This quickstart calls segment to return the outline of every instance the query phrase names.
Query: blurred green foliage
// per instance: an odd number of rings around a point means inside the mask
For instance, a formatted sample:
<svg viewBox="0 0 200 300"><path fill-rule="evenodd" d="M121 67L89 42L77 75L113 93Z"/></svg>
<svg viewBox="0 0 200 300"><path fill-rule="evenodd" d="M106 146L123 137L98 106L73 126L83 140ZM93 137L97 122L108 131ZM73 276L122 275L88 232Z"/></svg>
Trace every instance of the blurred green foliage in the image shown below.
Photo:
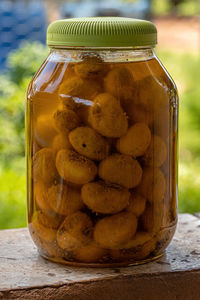
<svg viewBox="0 0 200 300"><path fill-rule="evenodd" d="M31 78L47 55L48 49L44 46L38 43L31 43L23 46L18 50L9 55L8 60L9 69L6 73L0 75L0 192L0 229L21 227L26 225L26 188L25 169L24 146L25 135L24 130L24 115L25 93ZM179 179L179 212L191 212L200 211L200 195L199 191L200 181L200 89L199 81L200 75L200 58L197 54L187 53L178 53L170 51L158 50L158 56L174 79L178 86L180 96L179 141L180 150Z"/></svg>
<svg viewBox="0 0 200 300"><path fill-rule="evenodd" d="M7 63L8 65L8 70L0 75L0 192L0 229L20 227L26 225L26 191L25 168L25 149L24 144L25 138L24 121L25 99L25 94L29 83L36 70L37 70L48 53L48 48L39 43L23 44L20 49L11 53L8 57Z"/></svg>
<svg viewBox="0 0 200 300"><path fill-rule="evenodd" d="M152 0L152 12L155 17L155 15L159 16L168 15L172 13L181 16L193 16L198 14L200 9L199 1L197 0L180 0L176 2L180 2L177 4L179 5L173 6L173 0Z"/></svg>
<svg viewBox="0 0 200 300"><path fill-rule="evenodd" d="M175 81L178 87L180 99L179 106L179 182L179 212L191 212L200 211L200 132L200 86L199 82L200 78L200 57L198 54L188 53L179 53L161 50L157 54Z"/></svg>
<svg viewBox="0 0 200 300"><path fill-rule="evenodd" d="M40 43L36 42L34 43L22 45L20 49L11 53L8 57L7 63L8 65L8 70L0 75L0 147L0 164L6 167L12 164L16 157L24 156L24 117L25 95L28 84L35 72L47 55L48 49Z"/></svg>

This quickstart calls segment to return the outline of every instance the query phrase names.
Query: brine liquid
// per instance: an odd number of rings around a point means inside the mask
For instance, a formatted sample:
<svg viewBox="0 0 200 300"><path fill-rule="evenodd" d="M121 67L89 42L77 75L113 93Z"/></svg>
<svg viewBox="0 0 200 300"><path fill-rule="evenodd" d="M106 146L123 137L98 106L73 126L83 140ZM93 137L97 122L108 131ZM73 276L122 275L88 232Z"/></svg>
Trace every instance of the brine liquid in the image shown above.
<svg viewBox="0 0 200 300"><path fill-rule="evenodd" d="M152 259L161 255L173 236L177 219L176 199L177 195L177 98L176 91L172 82L157 60L153 58L145 61L122 63L104 63L99 60L86 59L81 62L56 62L49 60L44 63L30 85L27 97L27 142L28 184L28 213L29 229L33 239L43 256L54 261L75 264L88 264L95 266L103 266L137 264Z"/></svg>

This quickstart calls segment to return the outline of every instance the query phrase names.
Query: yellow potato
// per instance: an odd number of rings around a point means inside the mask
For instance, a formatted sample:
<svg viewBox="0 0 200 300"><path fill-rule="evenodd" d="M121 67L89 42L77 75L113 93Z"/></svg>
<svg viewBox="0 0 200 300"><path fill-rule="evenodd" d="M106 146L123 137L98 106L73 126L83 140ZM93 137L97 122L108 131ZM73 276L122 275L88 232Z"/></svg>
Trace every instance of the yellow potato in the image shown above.
<svg viewBox="0 0 200 300"><path fill-rule="evenodd" d="M123 245L123 249L126 249L135 248L139 246L143 245L147 242L151 240L153 238L151 234L147 232L142 231L138 231L132 239L125 244Z"/></svg>
<svg viewBox="0 0 200 300"><path fill-rule="evenodd" d="M57 110L54 115L55 127L56 125L57 130L61 132L62 134L66 134L71 130L75 128L80 125L80 120L76 113L74 111L67 109L63 110Z"/></svg>
<svg viewBox="0 0 200 300"><path fill-rule="evenodd" d="M83 156L71 150L66 149L64 150L60 150L57 155L56 160L56 165L58 172L63 179L72 183L79 184L84 184L93 181L97 173L97 168L94 162Z"/></svg>
<svg viewBox="0 0 200 300"><path fill-rule="evenodd" d="M102 161L100 162L99 167L99 175L103 180L121 185L127 188L133 188L137 186L140 182L142 177L142 169L140 165L137 160L134 159L130 156L122 154L118 154L116 153L106 158Z"/></svg>
<svg viewBox="0 0 200 300"><path fill-rule="evenodd" d="M132 213L133 213L138 217L143 214L144 211L146 206L146 199L141 196L138 194L134 192L132 192L130 197L129 200L129 204L126 210Z"/></svg>
<svg viewBox="0 0 200 300"><path fill-rule="evenodd" d="M142 179L137 189L138 192L146 199L152 203L153 202L160 202L164 199L166 188L166 183L165 178L162 172L159 168L153 168L149 167L144 169Z"/></svg>
<svg viewBox="0 0 200 300"><path fill-rule="evenodd" d="M50 208L47 197L47 194L48 186L47 186L42 182L39 181L34 184L34 197L37 207L42 210L49 210Z"/></svg>
<svg viewBox="0 0 200 300"><path fill-rule="evenodd" d="M62 95L60 95L60 100L61 104L59 106L60 109L63 110L68 109L66 110L71 110L76 112L77 106L77 104L74 98L70 96Z"/></svg>
<svg viewBox="0 0 200 300"><path fill-rule="evenodd" d="M95 182L89 183L83 186L81 192L82 198L84 203L93 211L99 213L108 214L112 214L120 212L122 210L128 205L129 201L130 194L128 190L128 189L119 186L103 183L105 182L97 181L99 182Z"/></svg>
<svg viewBox="0 0 200 300"><path fill-rule="evenodd" d="M55 258L59 258L67 260L71 260L73 256L72 252L70 251L66 251L60 248L55 240L55 242L48 243L43 241L42 243L39 243L39 245L36 245L42 248L42 254L43 256L43 251L45 256L47 255L47 256Z"/></svg>
<svg viewBox="0 0 200 300"><path fill-rule="evenodd" d="M136 233L136 234L132 239L122 246L122 249L116 250L112 250L111 249L110 254L113 260L118 261L129 261L127 260L137 261L142 260L148 257L155 248L156 246L156 242L155 238L150 235L149 233L140 231Z"/></svg>
<svg viewBox="0 0 200 300"><path fill-rule="evenodd" d="M155 167L160 167L165 161L167 157L167 150L165 142L158 136L156 135L154 135L148 148L144 155L143 160L145 164L145 165Z"/></svg>
<svg viewBox="0 0 200 300"><path fill-rule="evenodd" d="M44 114L42 115L41 115L37 118L35 126L35 137L38 144L42 147L50 147L55 136L56 136L57 132L52 115L50 114Z"/></svg>
<svg viewBox="0 0 200 300"><path fill-rule="evenodd" d="M139 105L135 105L133 101L132 99L132 101L129 106L128 106L126 111L128 116L131 123L144 123L148 125L149 126L151 126L153 122L153 112L148 110L143 107L145 106Z"/></svg>
<svg viewBox="0 0 200 300"><path fill-rule="evenodd" d="M170 227L174 222L171 210L170 211L169 195L165 196L164 200L162 204L163 208L162 206L163 211L162 216L162 227L165 228Z"/></svg>
<svg viewBox="0 0 200 300"><path fill-rule="evenodd" d="M59 90L59 94L62 95L68 96L81 98L84 99L93 100L96 96L97 94L101 92L101 86L99 82L85 79L83 79L77 76L72 76L74 77L69 77L69 79L65 80L60 86Z"/></svg>
<svg viewBox="0 0 200 300"><path fill-rule="evenodd" d="M155 115L156 110L157 112L163 104L169 102L169 96L168 91L164 85L157 79L156 80L154 76L150 76L146 77L142 80L138 81L138 97L135 97L134 100L135 104L144 106L147 110L153 110Z"/></svg>
<svg viewBox="0 0 200 300"><path fill-rule="evenodd" d="M121 212L123 213L115 214L116 215L106 217L98 221L94 229L94 238L98 245L99 245L103 248L114 249L118 249L122 246L121 245L127 242L135 235L137 227L137 219L135 215L131 213L127 212Z"/></svg>
<svg viewBox="0 0 200 300"><path fill-rule="evenodd" d="M141 217L142 227L143 225L144 230L149 232L152 234L159 231L161 227L162 223L162 219L164 206L160 205L154 205L147 203L146 209Z"/></svg>
<svg viewBox="0 0 200 300"><path fill-rule="evenodd" d="M93 242L90 243L90 244L75 250L74 252L75 260L77 260L81 262L90 263L96 263L103 258L107 254L107 250L100 247Z"/></svg>
<svg viewBox="0 0 200 300"><path fill-rule="evenodd" d="M61 134L56 135L54 139L52 144L52 148L55 154L58 154L56 153L60 151L58 150L67 149L73 149L73 148L70 142L69 141L68 135L66 135L59 133Z"/></svg>
<svg viewBox="0 0 200 300"><path fill-rule="evenodd" d="M59 109L66 109L74 111L77 115L82 123L86 125L89 125L88 117L89 115L89 107L92 106L93 102L93 101L88 100L80 99L75 98L66 96L67 97L62 97L61 102L61 106L60 104Z"/></svg>
<svg viewBox="0 0 200 300"><path fill-rule="evenodd" d="M49 185L50 184L56 179L58 175L57 172L55 165L55 159L54 154L52 150L48 148L43 148L34 155L32 159L33 175L33 180L36 182L41 181L45 184Z"/></svg>
<svg viewBox="0 0 200 300"><path fill-rule="evenodd" d="M84 104L83 102L78 104L77 107L77 114L79 117L81 121L84 125L89 125L90 127L89 120L89 111L90 107L94 104L93 103L92 101L87 101L86 103L86 100Z"/></svg>
<svg viewBox="0 0 200 300"><path fill-rule="evenodd" d="M61 216L57 214L53 211L47 210L49 211L44 211L40 210L35 214L37 214L37 218L39 223L44 226L48 228L57 229L63 220L63 216Z"/></svg>
<svg viewBox="0 0 200 300"><path fill-rule="evenodd" d="M125 114L120 105L119 101L111 95L106 93L102 93L97 96L94 100L94 104L90 107L89 114L89 121L93 128L97 131L104 136L109 137L120 137L124 134L125 134L128 128L128 123L126 114Z"/></svg>
<svg viewBox="0 0 200 300"><path fill-rule="evenodd" d="M102 61L100 58L96 57L87 57L81 62L76 64L74 69L76 74L82 78L94 79L95 78L100 78L104 77L104 76L108 70L108 67L106 63L102 63Z"/></svg>
<svg viewBox="0 0 200 300"><path fill-rule="evenodd" d="M56 184L58 185L53 185L48 189L47 196L49 204L52 210L61 215L65 215L66 216L71 214L83 208L83 203L81 199L81 194L80 190L71 187L64 184Z"/></svg>
<svg viewBox="0 0 200 300"><path fill-rule="evenodd" d="M170 101L165 105L160 107L159 111L158 109L154 117L154 122L153 126L154 130L154 133L159 136L168 144L169 139L171 134L171 107Z"/></svg>
<svg viewBox="0 0 200 300"><path fill-rule="evenodd" d="M71 131L69 135L69 140L74 149L79 153L91 159L96 160L101 160L105 158L109 153L109 145L105 139L93 129L89 127L77 127L77 128Z"/></svg>
<svg viewBox="0 0 200 300"><path fill-rule="evenodd" d="M119 139L117 143L117 147L118 151L124 154L130 155L134 157L141 156L143 155L149 146L151 141L151 132L148 126L143 123L137 123L135 124L129 128L125 135L124 135Z"/></svg>
<svg viewBox="0 0 200 300"><path fill-rule="evenodd" d="M71 250L79 248L90 243L91 242L93 226L92 228L92 222L88 215L82 212L78 211L73 214L68 216L64 221L59 228L57 232L57 240L58 244L62 249Z"/></svg>
<svg viewBox="0 0 200 300"><path fill-rule="evenodd" d="M121 67L116 67L112 69L111 70L107 75L104 81L104 87L105 91L109 93L118 98L124 98L124 90L125 92L131 88L132 87L134 86L134 81L131 72L125 67L123 67L119 66Z"/></svg>
<svg viewBox="0 0 200 300"><path fill-rule="evenodd" d="M130 86L128 86L124 89L119 89L118 93L116 93L116 98L120 103L124 111L126 112L127 116L129 116L129 112L131 105L131 103L135 103L133 102L133 98L137 96L137 91L136 87Z"/></svg>
<svg viewBox="0 0 200 300"><path fill-rule="evenodd" d="M164 229L159 231L156 235L157 247L156 251L157 249L156 255L163 253L163 252L169 244L173 237L176 229L176 226L172 226L174 227Z"/></svg>
<svg viewBox="0 0 200 300"><path fill-rule="evenodd" d="M37 246L38 249L40 254L44 257L57 258L68 260L70 260L69 261L73 259L73 255L72 251L68 251L61 249L58 245L56 240L48 242L44 241L42 238L37 235L32 235L32 228L33 227L29 226L29 229L32 236L33 240Z"/></svg>
<svg viewBox="0 0 200 300"><path fill-rule="evenodd" d="M29 225L30 232L33 237L34 235L34 240L40 239L45 242L52 242L56 240L56 230L54 229L43 226L38 220L36 216L33 220Z"/></svg>

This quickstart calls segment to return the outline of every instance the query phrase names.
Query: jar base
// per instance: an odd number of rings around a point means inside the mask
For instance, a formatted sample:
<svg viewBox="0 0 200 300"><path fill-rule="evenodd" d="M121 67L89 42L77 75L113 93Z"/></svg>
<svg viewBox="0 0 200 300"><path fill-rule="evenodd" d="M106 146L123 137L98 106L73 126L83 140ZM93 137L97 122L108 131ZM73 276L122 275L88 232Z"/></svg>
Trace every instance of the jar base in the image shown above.
<svg viewBox="0 0 200 300"><path fill-rule="evenodd" d="M120 267L124 267L135 266L148 263L158 259L162 257L164 255L165 251L156 256L150 257L149 258L138 261L130 261L132 260L122 262L104 263L87 263L77 262L67 261L63 259L59 258L51 257L47 256L44 254L39 252L40 256L45 259L52 262L56 263L63 264L74 267L93 268L105 268Z"/></svg>

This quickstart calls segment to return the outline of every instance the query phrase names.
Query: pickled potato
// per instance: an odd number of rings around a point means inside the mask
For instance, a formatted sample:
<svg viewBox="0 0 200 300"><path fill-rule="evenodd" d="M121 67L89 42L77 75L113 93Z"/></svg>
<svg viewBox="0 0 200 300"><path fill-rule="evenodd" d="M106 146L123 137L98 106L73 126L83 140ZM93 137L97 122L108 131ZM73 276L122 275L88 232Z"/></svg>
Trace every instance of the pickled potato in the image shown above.
<svg viewBox="0 0 200 300"><path fill-rule="evenodd" d="M44 114L42 115L41 115L37 118L35 126L35 136L36 140L41 147L50 147L52 143L54 137L56 136L57 132L54 122L53 117L51 114Z"/></svg>
<svg viewBox="0 0 200 300"><path fill-rule="evenodd" d="M64 184L56 184L58 185L53 185L48 189L47 194L49 205L53 211L54 211L58 214L67 216L83 208L83 203L81 199L81 194L80 190L74 188L66 185Z"/></svg>
<svg viewBox="0 0 200 300"><path fill-rule="evenodd" d="M172 239L176 229L176 226L173 226L173 227L160 230L156 235L157 245L157 249L156 249L158 253L157 253L158 255L162 253L169 244Z"/></svg>
<svg viewBox="0 0 200 300"><path fill-rule="evenodd" d="M69 136L69 140L74 149L79 153L93 160L101 160L105 158L108 155L109 151L109 145L105 139L98 133L93 129L89 127L85 127L81 126L83 127L78 127L70 132Z"/></svg>
<svg viewBox="0 0 200 300"><path fill-rule="evenodd" d="M166 189L166 183L165 178L162 172L159 168L152 168L151 167L143 169L143 174L142 179L137 189L138 192L145 198L152 203L153 202L161 202L164 198L165 193Z"/></svg>
<svg viewBox="0 0 200 300"><path fill-rule="evenodd" d="M156 246L156 239L152 237L149 233L141 231L138 231L134 237L132 239L122 246L122 249L116 250L111 250L110 253L112 259L120 261L129 260L141 260L147 258L155 248Z"/></svg>
<svg viewBox="0 0 200 300"><path fill-rule="evenodd" d="M143 123L137 123L135 124L129 128L125 135L124 135L119 139L117 143L117 147L118 151L124 154L130 155L134 157L141 156L144 154L150 144L151 140L151 132L148 126Z"/></svg>
<svg viewBox="0 0 200 300"><path fill-rule="evenodd" d="M130 195L129 191L125 188L119 186L103 183L105 182L97 181L99 182L95 182L89 183L83 186L82 189L81 193L84 204L86 204L88 208L95 212L99 213L108 214L112 214L117 213L124 209L128 204Z"/></svg>
<svg viewBox="0 0 200 300"><path fill-rule="evenodd" d="M150 233L142 231L138 231L132 239L125 244L123 245L123 249L135 248L136 247L143 245L147 242L152 239L152 235Z"/></svg>
<svg viewBox="0 0 200 300"><path fill-rule="evenodd" d="M162 205L155 205L147 203L146 209L141 217L142 227L143 225L144 230L149 232L152 233L158 232L160 229L162 224L163 210Z"/></svg>
<svg viewBox="0 0 200 300"><path fill-rule="evenodd" d="M94 242L91 242L90 244L80 248L74 251L75 260L76 259L79 261L87 263L93 262L97 262L103 257L107 254L107 250L100 247Z"/></svg>
<svg viewBox="0 0 200 300"><path fill-rule="evenodd" d="M169 142L171 126L171 123L170 119L171 115L171 107L170 109L171 104L170 101L165 105L161 106L159 110L157 111L155 117L154 115L154 120L153 124L154 128L154 133L162 138L166 143L167 145Z"/></svg>
<svg viewBox="0 0 200 300"><path fill-rule="evenodd" d="M129 204L126 210L129 212L133 213L138 217L143 214L144 211L146 206L146 199L141 196L138 194L134 192L132 192L130 197L129 200Z"/></svg>
<svg viewBox="0 0 200 300"><path fill-rule="evenodd" d="M71 250L79 248L82 246L89 244L91 242L93 226L92 228L92 222L88 215L82 212L78 211L73 214L68 216L64 221L59 228L57 232L57 241L59 246L63 249Z"/></svg>
<svg viewBox="0 0 200 300"><path fill-rule="evenodd" d="M63 217L57 214L53 211L47 210L49 211L44 211L41 210L37 211L37 218L39 223L44 226L48 228L57 229L63 220Z"/></svg>
<svg viewBox="0 0 200 300"><path fill-rule="evenodd" d="M86 102L82 102L77 105L77 114L79 117L81 121L84 125L90 125L89 122L89 111L90 107L94 104L93 103L92 101L88 101Z"/></svg>
<svg viewBox="0 0 200 300"><path fill-rule="evenodd" d="M74 111L67 109L63 110L57 110L54 115L55 127L56 125L57 130L64 134L78 126L79 126L80 122L80 120L76 113Z"/></svg>
<svg viewBox="0 0 200 300"><path fill-rule="evenodd" d="M132 101L133 103L133 98L137 96L137 90L134 89L133 86L126 86L126 88L124 89L118 89L118 93L116 93L116 98L120 103L120 104L127 115L129 117L130 110L129 109L131 105Z"/></svg>
<svg viewBox="0 0 200 300"><path fill-rule="evenodd" d="M127 155L115 153L101 161L99 165L99 169L98 173L100 177L104 180L108 182L115 183L127 188L133 188L137 186L140 182L142 177L142 169L138 161Z"/></svg>
<svg viewBox="0 0 200 300"><path fill-rule="evenodd" d="M96 96L97 94L101 92L101 86L99 82L85 79L83 79L77 76L73 76L65 81L60 85L59 92L60 95L64 95L68 96L81 98L84 99L93 100Z"/></svg>
<svg viewBox="0 0 200 300"><path fill-rule="evenodd" d="M65 110L65 109L74 111L77 115L82 123L86 125L89 125L88 119L89 113L89 108L93 103L93 101L81 99L70 97L66 96L68 97L60 97L61 99L61 103L60 108Z"/></svg>
<svg viewBox="0 0 200 300"><path fill-rule="evenodd" d="M60 150L57 155L56 158L56 165L58 172L63 179L72 183L79 184L84 184L94 180L97 173L97 168L94 162L91 160L79 154L72 150L66 149L64 150Z"/></svg>
<svg viewBox="0 0 200 300"><path fill-rule="evenodd" d="M135 215L131 213L127 212L124 212L117 214L103 218L99 221L97 223L94 229L94 238L98 245L99 245L103 248L116 249L120 249L121 245L127 242L135 235L137 228L137 219Z"/></svg>
<svg viewBox="0 0 200 300"><path fill-rule="evenodd" d="M124 134L125 134L128 128L128 123L126 114L125 114L120 105L119 101L111 95L106 93L102 93L97 96L94 100L94 104L90 107L89 114L89 121L93 128L98 132L104 136L108 137L112 137L115 138L120 137Z"/></svg>
<svg viewBox="0 0 200 300"><path fill-rule="evenodd" d="M101 78L105 75L108 70L108 67L106 63L102 63L102 61L100 58L96 57L85 57L83 61L81 62L76 64L74 68L76 75L80 76L82 78L89 78L87 79Z"/></svg>
<svg viewBox="0 0 200 300"><path fill-rule="evenodd" d="M52 144L52 148L55 154L58 154L56 153L60 151L58 150L67 149L73 149L73 148L70 142L69 141L68 135L66 133L66 135L59 133L61 134L56 135L54 139Z"/></svg>
<svg viewBox="0 0 200 300"><path fill-rule="evenodd" d="M32 160L33 172L33 178L35 182L42 181L43 183L48 185L52 183L58 175L57 172L55 165L55 162L54 153L51 149L47 148L43 148L34 155Z"/></svg>
<svg viewBox="0 0 200 300"><path fill-rule="evenodd" d="M160 167L165 161L167 157L167 150L165 142L162 139L162 138L156 135L154 135L148 148L144 155L143 160L145 164L145 165L149 166Z"/></svg>
<svg viewBox="0 0 200 300"><path fill-rule="evenodd" d="M128 116L131 123L144 123L148 125L149 126L151 126L153 122L153 115L151 111L147 110L144 106L140 105L134 105L133 101L132 100L128 106L126 111Z"/></svg>
<svg viewBox="0 0 200 300"><path fill-rule="evenodd" d="M62 110L66 110L64 109L75 111L76 113L77 105L77 104L73 97L64 95L58 95L61 97L59 97L61 104L60 102L59 109Z"/></svg>
<svg viewBox="0 0 200 300"><path fill-rule="evenodd" d="M37 207L42 210L49 210L50 208L47 197L47 192L48 186L46 186L43 182L39 181L34 184L34 197Z"/></svg>
<svg viewBox="0 0 200 300"><path fill-rule="evenodd" d="M46 242L52 242L56 240L56 230L48 227L46 227L40 223L39 222L37 218L38 217L34 217L32 222L31 222L29 226L30 226L31 234L36 237L35 238L39 237L41 239Z"/></svg>
<svg viewBox="0 0 200 300"><path fill-rule="evenodd" d="M107 75L104 81L104 88L107 93L109 93L118 98L124 98L124 94L126 93L127 89L130 91L130 87L131 89L134 85L134 82L133 77L130 71L125 67L116 67L112 69L111 70ZM131 96L130 94L130 98L132 98Z"/></svg>
<svg viewBox="0 0 200 300"><path fill-rule="evenodd" d="M45 253L45 255L49 255L50 257L59 258L64 258L70 260L71 256L72 256L70 252L71 251L68 251L61 249L58 245L56 241L54 242L49 243L42 241L40 246ZM37 242L38 244L38 241Z"/></svg>
<svg viewBox="0 0 200 300"><path fill-rule="evenodd" d="M156 112L164 105L162 104L169 102L169 97L168 92L166 88L159 78L155 79L155 77L153 76L146 76L146 77L139 81L138 83L139 97L135 97L133 102L137 105L143 105L146 109L151 111L155 113Z"/></svg>

